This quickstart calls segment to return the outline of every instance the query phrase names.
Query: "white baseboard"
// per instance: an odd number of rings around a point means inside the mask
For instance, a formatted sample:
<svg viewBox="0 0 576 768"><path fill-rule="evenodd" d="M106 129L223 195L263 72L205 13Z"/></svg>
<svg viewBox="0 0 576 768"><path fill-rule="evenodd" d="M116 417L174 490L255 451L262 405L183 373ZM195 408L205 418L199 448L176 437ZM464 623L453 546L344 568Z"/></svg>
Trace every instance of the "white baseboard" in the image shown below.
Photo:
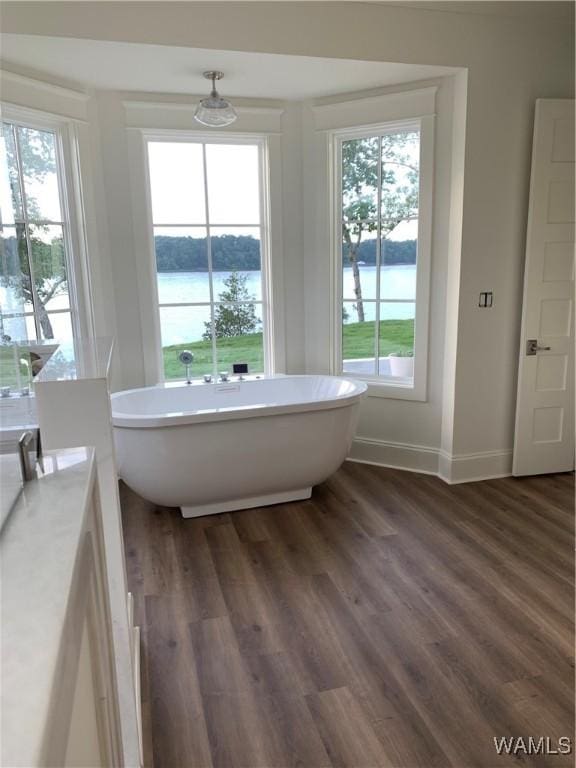
<svg viewBox="0 0 576 768"><path fill-rule="evenodd" d="M466 454L449 454L441 449L427 446L386 441L357 437L353 442L349 460L410 471L436 475L449 484L478 481L511 475L512 465L512 451L490 451Z"/></svg>
<svg viewBox="0 0 576 768"><path fill-rule="evenodd" d="M491 451L452 455L439 450L439 476L448 483L452 484L477 481L509 476L512 474L512 451Z"/></svg>
<svg viewBox="0 0 576 768"><path fill-rule="evenodd" d="M358 437L354 439L349 460L429 474L438 474L438 449L419 445L383 441Z"/></svg>

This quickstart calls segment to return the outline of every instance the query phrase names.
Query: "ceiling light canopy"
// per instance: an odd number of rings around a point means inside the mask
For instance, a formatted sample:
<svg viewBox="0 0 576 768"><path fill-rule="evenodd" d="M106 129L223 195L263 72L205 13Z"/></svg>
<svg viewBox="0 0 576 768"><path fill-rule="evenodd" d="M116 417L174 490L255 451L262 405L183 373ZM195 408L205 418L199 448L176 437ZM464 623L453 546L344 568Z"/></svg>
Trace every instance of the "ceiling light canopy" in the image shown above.
<svg viewBox="0 0 576 768"><path fill-rule="evenodd" d="M224 75L219 71L205 71L202 76L212 81L212 89L209 97L200 100L194 115L196 121L206 126L213 127L222 127L232 124L237 118L237 113L229 101L221 97L218 93L215 86L216 80L222 79Z"/></svg>

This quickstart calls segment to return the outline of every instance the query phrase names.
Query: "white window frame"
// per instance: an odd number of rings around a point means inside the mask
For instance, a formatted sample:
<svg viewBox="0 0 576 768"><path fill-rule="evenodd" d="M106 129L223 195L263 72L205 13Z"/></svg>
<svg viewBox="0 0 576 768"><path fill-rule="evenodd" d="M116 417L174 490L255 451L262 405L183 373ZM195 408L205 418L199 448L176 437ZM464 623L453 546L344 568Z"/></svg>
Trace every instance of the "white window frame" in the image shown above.
<svg viewBox="0 0 576 768"><path fill-rule="evenodd" d="M343 305L342 266L342 183L341 151L343 141L367 137L394 131L419 128L420 136L419 201L415 314L414 327L414 376L412 380L384 376L352 374L357 378L368 382L370 396L425 401L427 397L428 344L429 330L430 276L432 229L434 133L434 115L425 115L399 120L387 120L380 123L328 131L331 185L331 319L331 372L335 375L352 375L343 373L342 346L342 309Z"/></svg>
<svg viewBox="0 0 576 768"><path fill-rule="evenodd" d="M268 136L260 134L209 133L168 129L163 131L142 132L144 163L147 229L149 246L149 277L155 310L153 314L154 338L155 345L154 360L159 382L165 381L160 318L160 303L158 293L156 259L154 237L154 226L168 226L161 224L155 225L153 221L150 172L149 168L148 145L153 142L178 143L254 145L258 146L260 194L260 225L223 224L213 225L219 227L242 227L253 228L260 227L260 245L262 296L261 301L253 302L262 306L262 324L264 367L264 375L272 375L276 369L271 298L272 294L270 257L271 249L269 147ZM191 303L187 302L170 304L171 307L186 306L211 306L216 303L213 296L211 302ZM197 226L198 230L205 226L208 238L210 230L208 209L206 205L206 223ZM213 371L216 372L217 362L215 343L213 338ZM186 374L183 368L182 380ZM169 379L176 382L181 379ZM183 223L179 226L190 226Z"/></svg>
<svg viewBox="0 0 576 768"><path fill-rule="evenodd" d="M80 179L78 136L75 121L54 114L1 102L1 121L20 127L51 132L55 135L55 146L58 187L62 217L62 222L46 222L62 226L67 270L67 283L70 305L70 310L52 310L53 314L70 312L73 340L76 344L82 339L94 338L94 321L90 296L90 283L87 260L86 235L84 227L84 217ZM34 316L36 328L37 324L35 311L23 313L27 316Z"/></svg>

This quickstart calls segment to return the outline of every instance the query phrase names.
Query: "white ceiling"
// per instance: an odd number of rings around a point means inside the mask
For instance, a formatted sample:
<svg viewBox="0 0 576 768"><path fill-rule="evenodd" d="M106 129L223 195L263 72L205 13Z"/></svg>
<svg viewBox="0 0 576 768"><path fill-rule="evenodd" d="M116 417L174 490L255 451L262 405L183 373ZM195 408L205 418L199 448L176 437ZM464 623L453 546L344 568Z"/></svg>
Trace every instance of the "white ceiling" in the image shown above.
<svg viewBox="0 0 576 768"><path fill-rule="evenodd" d="M219 88L224 95L241 97L295 100L375 88L445 75L457 70L448 67L402 64L198 49L191 48L30 35L2 34L0 40L2 59L8 69L43 72L63 82L79 84L92 88L160 93L203 94L210 84L202 78L202 71L210 69L221 69L226 75Z"/></svg>
<svg viewBox="0 0 576 768"><path fill-rule="evenodd" d="M574 3L568 0L446 0L442 1L424 0L364 0L368 2L379 2L386 5L410 7L432 11L504 16L515 18L539 18L569 20L574 16Z"/></svg>

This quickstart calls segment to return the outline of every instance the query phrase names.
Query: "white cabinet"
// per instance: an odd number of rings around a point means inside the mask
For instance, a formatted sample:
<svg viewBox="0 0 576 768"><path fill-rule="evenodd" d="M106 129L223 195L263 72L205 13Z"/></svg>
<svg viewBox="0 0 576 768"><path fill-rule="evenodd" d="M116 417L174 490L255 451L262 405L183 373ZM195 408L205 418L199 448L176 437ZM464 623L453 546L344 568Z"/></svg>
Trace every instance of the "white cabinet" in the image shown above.
<svg viewBox="0 0 576 768"><path fill-rule="evenodd" d="M121 758L116 765L137 768L142 763L142 748L138 674L138 647L128 602L120 503L119 499L109 392L113 345L111 339L97 339L92 341L60 346L57 353L48 361L35 381L35 390L39 424L44 448L58 450L80 445L94 445L98 477L97 484L102 510L102 525L106 566L105 570L112 622L113 653L118 699L121 739Z"/></svg>
<svg viewBox="0 0 576 768"><path fill-rule="evenodd" d="M50 765L81 767L109 766L114 768L123 765L120 723L111 619L102 531L102 521L94 456L91 448L50 453L45 459L46 475L27 484L0 536L1 575L2 647L1 731L0 764L12 767Z"/></svg>
<svg viewBox="0 0 576 768"><path fill-rule="evenodd" d="M99 668L99 660L94 648L94 642L90 639L88 618L83 629L72 707L65 757L62 763L65 768L91 768L95 766L114 765L111 755L107 754L106 745L107 740L103 722L104 718L100 706L100 699L98 687Z"/></svg>

